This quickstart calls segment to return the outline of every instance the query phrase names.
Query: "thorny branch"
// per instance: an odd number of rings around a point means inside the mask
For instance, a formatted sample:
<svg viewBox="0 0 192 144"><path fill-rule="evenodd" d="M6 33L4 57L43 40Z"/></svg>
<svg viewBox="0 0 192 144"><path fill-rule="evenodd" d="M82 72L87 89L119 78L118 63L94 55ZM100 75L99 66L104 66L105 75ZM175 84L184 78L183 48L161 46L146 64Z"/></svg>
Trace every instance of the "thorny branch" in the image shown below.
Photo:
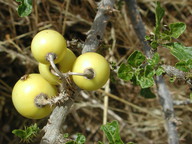
<svg viewBox="0 0 192 144"><path fill-rule="evenodd" d="M175 118L173 105L173 101L169 91L164 81L162 76L157 76L156 79L156 84L159 97L160 101L161 106L162 105L165 118L166 126L167 127L168 139L169 144L179 144L179 140L177 132L177 123L175 122ZM152 55L150 52L150 48L144 38L146 34L145 35L145 30L144 25L142 21L141 17L137 8L137 5L136 0L125 0L127 5L130 17L134 28L137 35L139 39L143 45L143 48L148 58L152 57Z"/></svg>
<svg viewBox="0 0 192 144"><path fill-rule="evenodd" d="M188 73L179 70L174 67L167 65L162 65L162 67L165 71L168 76L173 77L177 77L175 78L186 80L186 74Z"/></svg>
<svg viewBox="0 0 192 144"><path fill-rule="evenodd" d="M178 79L181 79L185 81L191 86L192 86L192 80L191 73L189 72L184 72L172 66L168 65L161 65L161 66L164 70L167 75L171 77L174 77Z"/></svg>
<svg viewBox="0 0 192 144"><path fill-rule="evenodd" d="M113 7L115 1L113 0L103 0L98 3L98 11L96 15L93 23L90 30L89 31L87 35L87 39L86 39L84 47L82 53L84 53L90 51L96 51L100 42L103 38L103 35L108 21L110 17L110 14L113 13L114 10Z"/></svg>
<svg viewBox="0 0 192 144"><path fill-rule="evenodd" d="M62 136L62 127L66 117L70 110L74 102L74 100L77 96L78 95L80 90L74 85L72 84L74 87L74 93L71 93L70 99L66 101L61 105L63 106L57 106L53 111L49 119L47 124L43 129L45 133L41 141L41 144L62 144L66 142L66 138L65 140ZM92 26L90 31L89 32L83 48L82 53L88 52L91 51L96 51L101 39L103 38L103 34L108 20L110 16L109 16L112 11L113 13L113 10L114 0L101 0L99 3L98 7L98 11L96 15ZM64 89L64 95L68 94L67 93L66 94Z"/></svg>

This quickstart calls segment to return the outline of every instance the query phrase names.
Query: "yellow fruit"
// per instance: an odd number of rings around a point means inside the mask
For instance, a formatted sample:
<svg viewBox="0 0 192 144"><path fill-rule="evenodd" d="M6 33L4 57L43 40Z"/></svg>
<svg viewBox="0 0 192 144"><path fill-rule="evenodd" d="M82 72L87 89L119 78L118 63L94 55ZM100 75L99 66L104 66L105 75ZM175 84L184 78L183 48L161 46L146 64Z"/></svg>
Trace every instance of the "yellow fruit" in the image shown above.
<svg viewBox="0 0 192 144"><path fill-rule="evenodd" d="M56 58L54 61L56 63L58 63L63 58L65 54L67 49L66 46L66 41L62 35L58 32L54 30L43 30L36 34L32 41L31 46L31 50L33 55L37 61L41 63L48 64L47 57L48 53L52 53L55 54Z"/></svg>
<svg viewBox="0 0 192 144"><path fill-rule="evenodd" d="M85 90L96 90L100 88L106 83L109 78L110 72L110 68L108 63L105 58L101 55L97 53L93 52L88 52L79 56L74 63L72 70L72 72L79 73L84 73L86 69L92 69L94 72L94 76L92 79L88 79L88 78L84 76L72 75L73 81L74 81L76 85Z"/></svg>
<svg viewBox="0 0 192 144"><path fill-rule="evenodd" d="M29 74L19 80L18 80L13 89L12 94L12 100L15 107L18 112L22 115L27 118L34 119L39 119L43 118L47 116L51 113L53 108L49 106L46 106L40 107L35 104L35 99L38 95L43 94L47 96L49 98L55 96L56 96L57 92L55 87L53 86L47 81L39 74Z"/></svg>

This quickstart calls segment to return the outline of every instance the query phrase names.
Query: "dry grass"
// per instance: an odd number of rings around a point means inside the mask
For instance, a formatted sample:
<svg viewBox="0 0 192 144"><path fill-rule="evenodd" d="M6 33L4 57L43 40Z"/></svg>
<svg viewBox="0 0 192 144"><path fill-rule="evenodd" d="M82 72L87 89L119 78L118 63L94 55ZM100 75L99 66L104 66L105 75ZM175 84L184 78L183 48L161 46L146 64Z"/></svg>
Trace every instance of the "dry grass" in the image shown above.
<svg viewBox="0 0 192 144"><path fill-rule="evenodd" d="M17 113L12 104L11 97L12 88L17 80L24 74L29 73L38 72L36 63L31 55L30 48L30 44L33 37L39 30L50 28L61 32L67 40L77 39L79 43L86 39L86 32L89 30L97 10L97 6L94 0L68 0L64 1L58 0L34 0L34 8L32 14L28 17L21 18L16 14L17 3L11 0L0 0L0 66L0 143L13 144L20 142L11 132L14 129L22 128L26 125L37 122L40 127L46 124L46 119L37 121L25 119ZM106 89L93 92L82 92L72 110L72 114L69 114L64 126L65 132L68 132L72 136L78 132L83 133L87 138L87 143L93 143L103 139L103 134L100 128L103 122L104 101L104 97L108 96L109 100L107 120L110 121L117 119L120 124L121 134L123 141L127 142L132 141L141 144L167 144L167 138L161 107L157 99L145 99L139 95L140 88L128 83L123 82L117 79L114 73L115 82L111 81ZM136 36L133 29L124 3L120 6L116 4L115 8L120 10L113 15L105 33L105 37L101 43L100 52L105 55L110 62L114 62L118 65L123 62L132 51L141 49L141 45ZM161 0L162 6L166 9L166 14L164 24L179 21L187 23L187 30L182 36L180 40L186 45L191 46L192 44L191 38L192 20L192 2L184 0ZM192 114L191 104L187 106L175 106L176 115L181 123L178 127L179 136L182 144L191 144L192 138L191 132L192 130L192 124L191 120ZM149 0L138 0L139 8L146 27L147 33L153 32L154 20L155 1ZM184 82L176 82L172 84L167 82L173 98L177 100L183 100L189 97L189 88ZM159 52L166 63L171 64L175 64L176 60L169 54L166 49L160 49ZM80 48L76 49L72 49L77 52L82 50ZM34 142L38 143L39 139Z"/></svg>

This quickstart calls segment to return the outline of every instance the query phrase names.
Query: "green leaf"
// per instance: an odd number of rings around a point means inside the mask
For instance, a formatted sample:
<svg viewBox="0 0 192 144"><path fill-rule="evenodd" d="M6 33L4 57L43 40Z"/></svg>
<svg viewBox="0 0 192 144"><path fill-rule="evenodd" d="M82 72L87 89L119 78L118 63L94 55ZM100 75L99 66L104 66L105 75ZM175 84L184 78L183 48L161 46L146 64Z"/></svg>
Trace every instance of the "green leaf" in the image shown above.
<svg viewBox="0 0 192 144"><path fill-rule="evenodd" d="M150 39L151 41L151 37L148 35L146 35L145 38L145 40L149 41Z"/></svg>
<svg viewBox="0 0 192 144"><path fill-rule="evenodd" d="M155 72L156 75L159 76L163 74L164 73L165 73L164 69L162 67L158 67L156 71Z"/></svg>
<svg viewBox="0 0 192 144"><path fill-rule="evenodd" d="M70 136L68 135L70 134L67 133L63 134L64 139L65 138L68 138Z"/></svg>
<svg viewBox="0 0 192 144"><path fill-rule="evenodd" d="M155 35L151 34L150 35L146 35L145 38L145 40L150 42L154 41L155 37Z"/></svg>
<svg viewBox="0 0 192 144"><path fill-rule="evenodd" d="M176 68L185 72L187 72L191 69L189 69L186 61L181 61L177 62L175 66L176 66Z"/></svg>
<svg viewBox="0 0 192 144"><path fill-rule="evenodd" d="M21 17L28 16L32 11L32 0L16 0L16 1L21 3L18 8L18 15Z"/></svg>
<svg viewBox="0 0 192 144"><path fill-rule="evenodd" d="M190 59L186 61L181 61L177 62L175 66L176 66L176 68L180 70L185 72L189 72L192 68L192 59Z"/></svg>
<svg viewBox="0 0 192 144"><path fill-rule="evenodd" d="M21 140L25 142L29 142L33 140L32 139L36 136L40 129L39 128L36 123L35 124L30 126L31 127L26 127L24 130L18 129L13 130L12 133L16 135L17 137L21 138Z"/></svg>
<svg viewBox="0 0 192 144"><path fill-rule="evenodd" d="M127 62L129 64L133 67L138 67L144 62L146 58L143 54L143 53L139 51L135 51L128 57Z"/></svg>
<svg viewBox="0 0 192 144"><path fill-rule="evenodd" d="M165 40L170 41L171 41L171 36L170 31L166 31L168 30L164 31L164 32L160 34L160 39L163 41L167 41Z"/></svg>
<svg viewBox="0 0 192 144"><path fill-rule="evenodd" d="M24 130L16 129L12 131L13 134L22 139L24 139L26 136L26 132Z"/></svg>
<svg viewBox="0 0 192 144"><path fill-rule="evenodd" d="M141 77L137 77L137 82L138 80L139 84L141 87L141 88L145 89L143 88L148 88L154 85L154 79L151 77L147 78L149 77L142 76Z"/></svg>
<svg viewBox="0 0 192 144"><path fill-rule="evenodd" d="M158 49L156 48L160 45L156 42L158 41L152 41L150 44L150 46L154 49Z"/></svg>
<svg viewBox="0 0 192 144"><path fill-rule="evenodd" d="M120 68L118 70L118 77L126 81L127 81L131 80L134 74L133 70L131 66L126 64L121 64Z"/></svg>
<svg viewBox="0 0 192 144"><path fill-rule="evenodd" d="M119 132L119 126L117 121L114 121L110 123L105 124L107 125L102 125L101 128L101 130L103 130L109 142L109 144L124 144L121 139Z"/></svg>
<svg viewBox="0 0 192 144"><path fill-rule="evenodd" d="M177 58L178 60L182 61L186 61L192 59L192 47L186 47L180 43L176 42L172 42L174 43L163 44L165 45L162 45L170 49L171 54Z"/></svg>
<svg viewBox="0 0 192 144"><path fill-rule="evenodd" d="M86 140L85 136L79 133L77 134L76 143L79 144L84 144Z"/></svg>
<svg viewBox="0 0 192 144"><path fill-rule="evenodd" d="M155 17L156 22L155 31L155 36L158 40L158 38L160 34L161 25L161 21L163 17L165 12L163 8L160 6L160 2L157 2L156 6Z"/></svg>
<svg viewBox="0 0 192 144"><path fill-rule="evenodd" d="M143 88L145 89L141 89L140 93L143 97L148 98L155 98L157 96L153 93L152 93L150 88Z"/></svg>
<svg viewBox="0 0 192 144"><path fill-rule="evenodd" d="M148 88L154 85L154 81L153 76L155 75L155 71L152 66L148 65L144 68L144 72L142 73L137 73L136 78L137 81L141 87L142 88Z"/></svg>
<svg viewBox="0 0 192 144"><path fill-rule="evenodd" d="M186 24L181 22L177 22L177 23L170 24L169 26L170 32L170 36L174 38L178 38L185 30L186 28Z"/></svg>
<svg viewBox="0 0 192 144"><path fill-rule="evenodd" d="M150 78L148 77L153 77L155 75L155 71L154 67L150 65L146 65L146 67L144 69L144 76Z"/></svg>
<svg viewBox="0 0 192 144"><path fill-rule="evenodd" d="M148 59L148 64L154 67L155 66L159 63L160 59L160 57L158 53L155 53L151 59Z"/></svg>

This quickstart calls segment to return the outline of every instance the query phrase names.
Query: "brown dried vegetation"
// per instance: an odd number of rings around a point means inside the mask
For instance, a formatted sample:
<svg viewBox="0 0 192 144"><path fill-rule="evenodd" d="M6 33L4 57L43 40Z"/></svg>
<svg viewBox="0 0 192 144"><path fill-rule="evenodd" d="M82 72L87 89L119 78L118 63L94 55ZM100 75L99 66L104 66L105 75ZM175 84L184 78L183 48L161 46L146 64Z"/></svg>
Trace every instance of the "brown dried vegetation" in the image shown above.
<svg viewBox="0 0 192 144"><path fill-rule="evenodd" d="M77 40L76 44L83 43L86 38L86 33L90 28L97 10L97 6L95 0L34 0L33 6L33 11L28 17L20 18L16 11L18 4L12 0L0 0L0 79L0 143L5 144L12 144L19 143L19 139L10 132L14 129L22 128L36 121L41 128L46 124L47 119L35 121L26 119L19 115L14 108L11 99L12 88L18 79L25 74L37 72L37 64L30 52L30 44L33 37L39 30L50 28L58 31L63 34L68 41ZM87 138L87 143L95 143L103 138L103 133L100 129L103 120L104 100L105 95L109 97L108 117L108 121L118 120L120 125L120 133L124 142L132 141L141 144L167 144L167 135L164 126L164 118L158 98L152 99L145 99L139 95L140 88L129 83L120 81L114 73L115 82L110 80L109 88L92 92L82 91L80 96L69 114L63 127L66 132L73 136L78 132L83 133ZM118 0L115 6L118 11L113 14L107 27L104 38L101 43L99 52L105 55L109 62L114 62L118 65L126 60L126 59L132 51L141 49L141 45L137 38L132 27L124 2L120 0ZM192 46L191 36L192 38L192 2L184 0L161 0L160 2L167 12L164 20L164 24L180 21L187 23L187 30L179 40L188 46ZM192 140L192 120L192 110L191 105L181 105L175 107L176 116L181 123L178 127L179 136L182 144L191 144ZM143 19L148 34L153 31L154 21L155 1L151 0L138 0L139 9ZM183 82L179 82L171 83L167 81L172 97L176 100L184 100L189 97L189 87ZM169 54L167 50L162 48L159 51L163 60L168 64L174 64L177 60ZM74 46L70 48L79 55L82 47ZM34 143L38 143L41 137L38 137Z"/></svg>

